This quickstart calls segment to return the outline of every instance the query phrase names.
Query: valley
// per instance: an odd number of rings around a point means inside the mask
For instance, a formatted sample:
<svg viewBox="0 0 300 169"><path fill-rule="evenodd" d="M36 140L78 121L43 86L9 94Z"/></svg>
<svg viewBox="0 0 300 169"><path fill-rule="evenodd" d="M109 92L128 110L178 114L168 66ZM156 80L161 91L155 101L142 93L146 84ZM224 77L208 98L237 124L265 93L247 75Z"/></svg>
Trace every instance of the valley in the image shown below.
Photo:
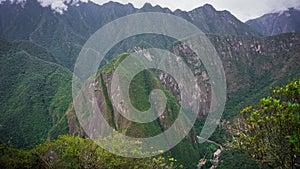
<svg viewBox="0 0 300 169"><path fill-rule="evenodd" d="M168 168L175 168L181 166L185 168L195 168L201 163L202 168L233 168L241 161L247 161L241 168L257 168L266 166L242 150L231 149L227 146L230 136L226 129L239 115L241 110L250 105L257 105L262 97L266 97L272 94L272 89L277 86L284 86L292 81L300 78L300 37L299 24L295 21L299 14L299 9L290 9L282 14L270 14L244 23L239 20L228 11L218 11L211 5L207 4L190 11L177 10L173 11L169 9L145 3L143 7L137 8L130 4L121 4L117 2L110 2L100 5L90 1L86 3L78 1L78 5L69 5L67 10L62 14L55 12L49 7L42 7L37 0L27 1L23 5L4 1L0 3L0 63L1 67L0 96L0 155L0 166L10 167L19 165L17 162L7 162L15 156L21 159L26 156L20 165L28 166L32 168L34 161L39 161L40 168L68 168L78 164L79 168L90 167L95 164L85 159L86 153L96 154L108 160L116 160L109 164L112 168L125 167L132 168L134 161L119 158L98 147L92 143L86 128L96 128L102 125L103 121L97 121L86 124L82 123L81 118L85 118L91 121L98 116L93 114L93 105L99 108L107 123L118 133L137 138L151 137L159 134L169 129L179 115L182 102L180 84L167 72L160 70L148 69L140 72L132 79L128 91L130 100L133 106L140 111L147 111L151 106L149 95L155 89L162 91L166 98L166 107L162 114L155 120L149 123L139 123L126 119L117 107L113 104L114 94L111 90L112 86L112 77L120 63L132 53L136 53L151 59L150 48L157 48L168 51L181 58L191 70L201 93L201 100L195 124L187 133L180 143L170 150L155 158L138 161L136 164L143 168L151 168L162 163ZM194 46L201 45L200 41L179 40L169 37L153 34L140 35L128 38L118 43L107 53L96 74L92 76L81 86L83 91L92 87L92 92L82 92L82 96L72 95L72 84L76 78L73 73L76 60L86 41L100 28L106 24L119 18L142 12L159 12L177 16L186 20L202 31L213 46L222 63L226 80L226 102L223 114L213 135L203 143L199 144L199 136L209 115L209 110L213 101L211 79L206 68L195 52ZM281 29L280 25L272 25L278 29L269 29L270 23L288 16L286 12L293 16L293 20L287 23L282 21L286 25L286 29ZM71 158L66 153L73 150L80 153ZM68 143L69 149L60 149L64 141ZM80 100L83 104L78 107L73 102ZM200 34L189 38L201 38ZM90 152L82 152L86 146ZM122 149L121 142L116 149ZM72 159L81 159L73 163ZM175 130L180 133L180 126ZM100 162L95 159L91 155L90 159ZM134 153L145 153L138 150ZM239 160L230 163L234 158ZM36 153L40 158L35 159ZM92 96L97 99L91 101ZM61 155L65 155L65 162ZM149 167L143 165L144 161ZM295 154L295 159L300 158ZM296 92L295 97L299 97Z"/></svg>

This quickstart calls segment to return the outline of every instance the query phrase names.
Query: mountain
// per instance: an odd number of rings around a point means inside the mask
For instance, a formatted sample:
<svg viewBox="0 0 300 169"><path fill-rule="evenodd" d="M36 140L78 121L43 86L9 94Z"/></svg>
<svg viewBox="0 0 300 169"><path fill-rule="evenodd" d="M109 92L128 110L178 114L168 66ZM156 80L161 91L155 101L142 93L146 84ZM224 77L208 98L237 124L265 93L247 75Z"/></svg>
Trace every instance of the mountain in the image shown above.
<svg viewBox="0 0 300 169"><path fill-rule="evenodd" d="M69 133L79 135L85 135L78 123L71 100L71 72L58 64L51 54L44 48L28 41L22 41L8 42L2 39L0 51L1 61L1 102L0 125L1 141L6 143L10 142L17 147L28 148L40 143L46 139L54 139L60 134ZM242 107L257 102L260 97L267 95L270 86L282 84L294 78L300 78L299 60L300 50L300 35L296 33L288 33L264 38L232 35L225 36L209 35L208 37L218 52L224 67L226 76L228 97L223 118L227 120L235 116ZM199 157L208 156L210 149L205 148L208 144L195 145L195 135L199 134L209 108L210 99L209 86L205 81L207 80L205 69L198 67L203 63L195 61L193 52L183 44L175 43L170 49L174 53L178 53L189 65L197 76L198 81L202 91L206 91L201 96L204 102L199 111L199 116L195 126L186 139L172 150L172 155L185 165L194 164ZM126 131L126 134L134 136L145 136L154 135L166 129L173 122L160 119L155 121L149 125L142 125L133 123L120 116L117 110L111 105L111 96L108 91L111 81L111 75L113 70L126 54L116 57L99 71L94 82L98 82L95 91L106 116L111 125L117 129ZM160 88L164 90L169 99L169 107L166 112L167 119L176 117L176 110L178 106L180 95L176 84L171 77L161 72L146 71L137 75L130 90L134 105L144 110L149 106L148 97L150 91L155 88ZM217 132L210 138L222 144L222 133ZM194 157L186 160L185 156Z"/></svg>
<svg viewBox="0 0 300 169"><path fill-rule="evenodd" d="M290 32L300 32L300 19L299 21L300 15L300 9L298 8L289 8L288 10L266 14L258 18L247 21L246 24L247 24L255 30L262 34L263 35L268 36L273 35Z"/></svg>
<svg viewBox="0 0 300 169"><path fill-rule="evenodd" d="M227 100L222 122L226 122L234 117L242 107L257 102L259 98L267 95L270 87L283 84L292 79L300 77L300 33L288 33L267 37L262 37L247 25L239 21L227 11L217 11L210 5L205 5L188 12L179 10L174 11L147 3L140 9L135 8L130 4L125 5L113 2L100 5L90 2L68 7L64 14L55 13L50 7L43 7L35 0L31 0L22 5L6 2L0 5L0 35L6 39L0 39L0 60L1 70L0 93L0 141L21 148L30 148L47 140L52 140L60 134L72 134L87 137L80 126L73 106L71 83L73 66L83 44L94 32L107 23L120 17L139 12L163 12L179 16L193 23L206 33L210 41L214 46L222 61L226 76L227 86ZM178 110L181 102L180 97L179 84L169 75L162 71L149 70L143 71L134 77L129 90L130 98L134 106L141 110L147 110L150 105L148 97L152 89L161 89L167 97L167 108L159 118L148 124L141 124L130 121L123 117L112 103L113 96L110 92L111 83L111 76L117 66L130 52L137 51L147 56L147 48L154 47L168 50L180 57L186 62L196 77L198 85L203 93L201 93L201 104L196 122L193 128L180 144L166 154L174 156L179 162L191 167L195 166L201 156L211 160L217 147L207 142L198 145L196 139L202 128L210 107L211 97L211 91L206 69L190 47L198 45L193 42L178 42L173 39L154 35L147 35L142 42L140 37L131 37L111 49L109 56L109 61L99 69L98 73L87 81L84 87L95 86L94 93L97 98L96 102L101 108L106 119L112 127L130 136L143 137L153 136L169 128L178 114ZM218 143L223 143L224 131L220 125L210 139ZM79 113L86 113L87 117L91 116L83 107Z"/></svg>
<svg viewBox="0 0 300 169"><path fill-rule="evenodd" d="M221 58L225 70L227 85L227 98L224 117L228 119L233 116L243 107L246 105L250 105L257 102L261 97L267 94L271 86L281 85L294 78L300 78L300 70L299 66L300 60L299 56L300 52L300 33L287 33L274 36L261 38L255 37L246 37L228 36L224 37L214 36L209 37L211 41L214 45Z"/></svg>
<svg viewBox="0 0 300 169"><path fill-rule="evenodd" d="M227 11L217 11L210 5L205 5L188 12L177 10L173 12L166 8L162 8L159 6L153 6L147 2L141 9L134 8L132 4L128 4L124 5L116 2L109 2L103 5L98 5L91 2L85 3L79 3L79 6L70 5L63 15L56 13L49 7L43 7L35 0L31 0L22 5L13 3L6 1L0 4L0 36L11 41L16 40L29 40L45 48L52 53L56 60L62 65L72 70L76 59L80 51L82 46L85 42L94 32L107 23L121 17L138 12L160 12L173 14L186 19L200 28L205 33L221 35L236 35L259 36L257 32L253 30L247 25L241 22Z"/></svg>
<svg viewBox="0 0 300 169"><path fill-rule="evenodd" d="M225 71L227 87L227 98L224 112L219 127L209 139L217 143L222 144L226 135L224 129L229 122L237 115L241 109L249 105L257 104L260 98L268 95L271 88L285 84L287 82L300 77L300 34L294 33L280 35L262 38L255 37L227 36L223 37L214 35L208 36L219 55L223 64ZM201 93L201 99L205 100L204 103L198 113L200 114L194 126L198 135L201 132L209 106L210 100L204 93L209 93L209 89L202 82L207 77L205 72L195 65L204 65L195 61L193 52L183 44L173 46L174 53L184 53L183 57L187 63L191 63L191 68L197 73L199 81L198 85L202 91L208 91ZM246 161L240 168L259 168L253 159L249 158L248 154L243 153L230 150L227 153L227 148L225 148L227 155L222 155L222 159L219 163L229 164L226 168L235 168L239 161ZM204 160L206 169L212 166L209 162L215 161L216 155L214 154L223 149L219 149L207 142L199 145L201 152L201 156ZM171 81L166 81L170 86L174 86ZM232 157L239 160L232 162ZM189 45L196 46L195 44L188 42ZM212 165L217 166L218 160ZM175 97L177 93L173 93ZM198 163L203 162L202 159Z"/></svg>
<svg viewBox="0 0 300 169"><path fill-rule="evenodd" d="M223 36L209 35L208 37L216 49L224 66L227 83L227 100L223 120L229 120L237 114L242 107L255 103L263 96L267 95L270 87L282 84L294 78L300 78L299 58L300 50L300 34L290 33L265 38L244 36L244 37L231 35ZM143 71L136 75L132 81L129 90L129 95L133 105L138 109L143 110L147 110L150 105L147 97L152 89L162 89L166 94L168 101L167 107L162 116L153 122L145 124L140 124L129 121L122 116L116 106L112 104L114 95L111 93L112 77L116 67L128 56L128 53L123 53L112 60L99 70L96 76L89 80L84 84L83 89L92 86L96 89L94 93L97 102L88 104L99 106L108 123L117 130L126 133L126 135L137 137L147 137L155 135L167 129L176 115L176 111L180 101L180 93L177 82L169 75L162 71ZM208 159L214 155L209 155L213 149L207 148L207 144L194 145L195 136L199 135L210 106L211 100L211 91L205 67L199 66L204 64L197 57L191 48L185 45L197 46L191 42L182 43L174 43L170 48L171 51L182 58L196 76L197 83L201 90L201 104L198 114L196 124L188 136L181 143L171 150L172 155L186 166L194 166L195 162L194 160L204 156ZM92 118L92 113L86 114L87 110L82 105L76 113ZM218 141L217 142L222 143L222 138L225 134L221 131L210 138ZM87 100L92 97L89 92L84 92L84 96L78 100ZM135 48L144 55L148 55L147 49ZM71 104L68 110L71 114L75 114L74 106ZM186 156L194 157L187 159ZM85 124L90 125L95 123Z"/></svg>
<svg viewBox="0 0 300 169"><path fill-rule="evenodd" d="M74 99L77 104L76 108L76 113L82 123L81 124L87 133L91 134L91 138L93 135L90 131L105 132L106 128L101 125L103 125L94 111L98 106L105 119L113 129L130 137L141 138L146 138L156 136L170 128L175 122L179 115L180 107L177 95L173 94L170 88L175 85L169 82L169 78L164 79L164 83L160 78L167 75L159 71L155 70L144 70L135 75L130 83L129 90L129 95L130 101L135 108L140 111L147 111L154 104L150 102L149 95L152 90L157 89L162 90L166 97L166 107L160 116L153 121L146 123L133 122L125 117L116 106L116 104L122 104L121 112L127 112L129 108L124 105L125 99L119 103L113 102L113 97L118 96L111 91L114 84L112 82L112 77L115 72L115 67L118 67L123 60L128 57L129 53L124 53L117 56L114 59L99 70L96 76L91 79L86 81L82 87L80 94ZM190 131L186 131L185 125L177 124L174 132L179 133L183 131L188 133L180 143L175 146L169 153L170 154L187 167L195 166L197 161L200 157L200 153L195 137L196 133L194 128ZM74 105L70 104L68 112L75 114ZM91 85L95 89L91 92ZM98 128L96 127L100 124L102 127ZM95 99L95 102L90 101ZM126 74L127 72L121 72ZM181 124L184 121L180 121ZM184 158L188 156L190 158Z"/></svg>
<svg viewBox="0 0 300 169"><path fill-rule="evenodd" d="M2 39L0 41L0 51L1 79L0 84L1 88L0 107L1 107L0 114L0 140L5 143L9 142L16 147L31 147L42 142L43 140L55 138L60 134L68 132L68 125L65 113L71 100L71 83L72 73L67 69L57 64L52 55L45 49L30 42L18 41L12 43Z"/></svg>
<svg viewBox="0 0 300 169"><path fill-rule="evenodd" d="M197 26L202 31L205 33L210 34L214 34L222 36L225 35L231 35L252 36L259 36L259 33L258 33L254 31L247 25L246 25L240 21L234 16L229 12L225 10L223 11L216 11L216 9L211 5L207 4L201 7L200 7L188 12L186 12L179 10L174 11L174 14L183 18L189 21Z"/></svg>

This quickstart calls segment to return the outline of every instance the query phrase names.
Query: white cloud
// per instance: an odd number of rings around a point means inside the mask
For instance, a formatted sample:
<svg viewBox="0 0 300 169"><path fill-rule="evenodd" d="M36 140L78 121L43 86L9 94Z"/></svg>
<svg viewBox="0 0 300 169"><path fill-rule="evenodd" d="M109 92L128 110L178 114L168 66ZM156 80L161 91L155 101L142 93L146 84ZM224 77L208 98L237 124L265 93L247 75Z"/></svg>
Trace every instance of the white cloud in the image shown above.
<svg viewBox="0 0 300 169"><path fill-rule="evenodd" d="M23 4L28 0L10 0L11 3ZM0 4L6 1L7 0L0 0Z"/></svg>
<svg viewBox="0 0 300 169"><path fill-rule="evenodd" d="M68 6L68 4L71 2L68 0L38 0L38 2L42 5L40 6L46 7L50 6L51 9L61 14L63 14L63 12L67 10Z"/></svg>
<svg viewBox="0 0 300 169"><path fill-rule="evenodd" d="M45 7L49 7L49 5L51 9L60 14L61 14L68 9L68 5L76 5L80 2L88 2L88 0L37 0L41 5L41 6ZM28 0L9 0L11 3L15 3L24 5L24 3ZM6 1L7 0L0 0L0 4Z"/></svg>

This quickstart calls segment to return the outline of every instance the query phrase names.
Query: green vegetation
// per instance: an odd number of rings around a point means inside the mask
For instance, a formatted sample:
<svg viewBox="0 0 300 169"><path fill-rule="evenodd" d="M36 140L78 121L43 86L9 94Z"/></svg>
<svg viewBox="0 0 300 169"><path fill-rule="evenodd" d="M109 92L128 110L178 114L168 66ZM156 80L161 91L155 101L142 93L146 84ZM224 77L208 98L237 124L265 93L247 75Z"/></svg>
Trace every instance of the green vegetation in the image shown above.
<svg viewBox="0 0 300 169"><path fill-rule="evenodd" d="M43 140L55 138L60 134L67 133L68 131L68 126L65 113L71 100L71 79L72 75L70 71L54 63L40 58L52 57L45 49L38 47L33 44L26 44L25 49L31 50L30 46L35 46L33 49L38 49L41 51L35 50L35 53L39 53L38 57L32 55L24 50L20 50L22 43L20 43L16 49L11 43L2 41L1 46L8 46L8 48L1 48L0 65L1 63L0 98L0 125L0 140L6 143L10 142L16 147L29 148L35 145L43 142ZM43 56L40 54L46 54Z"/></svg>
<svg viewBox="0 0 300 169"><path fill-rule="evenodd" d="M117 121L112 117L117 116L118 112L114 112L113 108L111 104L111 96L108 95L107 89L110 84L105 84L103 78L104 77L111 76L120 63L130 54L128 53L124 53L117 56L98 71L95 79L101 81L101 85L100 87L103 91L104 97L107 104L107 111L105 114L106 119L112 127L119 126L118 131L132 137L149 137L154 136L161 133L169 128L173 123L177 117L180 107L173 94L169 91L164 88L157 76L156 70L152 70L150 69L142 71L135 75L130 84L129 90L129 94L130 100L133 106L137 109L141 111L147 111L150 107L149 96L151 91L155 89L161 89L164 93L167 99L166 111L162 114L166 117L163 119L157 119L152 122L148 123L138 123L129 121L123 117L119 117ZM186 168L195 167L198 159L199 159L199 153L198 146L193 137L195 132L193 129L186 139L185 139L169 152L165 154L166 156L171 155L175 157L178 161L177 163L183 164ZM186 158L188 156L191 158Z"/></svg>
<svg viewBox="0 0 300 169"><path fill-rule="evenodd" d="M64 15L58 15L39 6L35 6L35 1L28 1L27 6L21 7L1 6L2 22L1 36L15 41L10 43L0 38L0 69L1 73L0 86L0 141L18 148L33 149L31 150L19 150L1 145L1 163L0 168L30 168L34 166L60 168L93 168L95 163L101 164L103 168L133 168L133 163L137 162L138 168L142 168L145 161L133 159L127 159L116 157L102 150L89 140L70 136L61 136L57 141L47 142L71 131L82 134L74 110L71 125L66 113L72 101L71 94L71 83L72 69L81 47L89 36L106 23L119 17L136 12L136 9L125 8L121 5L110 3L100 8L90 3L80 5L80 7L70 6ZM271 94L268 89L274 86L281 85L296 77L300 77L299 56L299 35L294 33L262 38L256 38L251 35L259 35L250 30L241 23L227 24L229 18L224 15L221 20L214 16L210 16L211 13L199 8L193 13L176 13L191 21L190 17L195 17L192 22L207 32L218 34L208 36L214 45L222 60L226 73L228 92L228 97L223 118L227 121L236 117L238 111L247 105L253 105L261 98ZM176 118L180 106L173 93L164 88L153 70L146 70L136 75L133 80L130 87L130 98L134 106L140 110L147 110L150 106L148 99L150 91L154 89L161 89L167 97L167 107L164 113L165 119L159 119L147 124L141 124L128 121L115 111L111 103L109 80L105 75L111 75L126 56L134 47L148 48L152 47L176 51L176 44L172 45L175 39L154 34L147 34L128 38L113 47L106 56L108 61L113 59L100 69L96 78L104 98L102 103L106 109L105 116L112 127L130 136L141 137L149 137L162 132L170 127ZM270 120L275 114L260 122L252 121L249 131L259 128L268 128L273 135L277 130L286 133L282 138L260 133L252 132L247 140L243 137L248 152L236 148L246 149L241 147L236 147L224 150L221 154L219 168L225 168L259 168L258 160L274 167L281 165L287 167L293 163L293 157L289 151L293 148L299 158L299 135L290 133L279 127L270 129L269 125L279 125L274 121ZM195 140L196 135L200 133L206 117L197 120L195 126L184 140L169 152L165 153L164 157L172 156L178 160L175 164L183 164L188 168L194 168L200 158L212 159L216 146L209 143L198 144ZM243 114L244 118L258 118L250 113L259 112L259 117L265 118L265 111L271 111L270 105L275 103L274 99L267 98L256 107ZM224 139L227 135L221 125L209 139L221 144L225 143ZM291 110L296 107L294 103L289 105L287 101L280 99L279 104L285 108L282 112ZM162 157L155 160L146 159L146 164L155 168L152 163L160 164ZM262 139L268 145L267 149L256 149L250 146L260 147ZM185 49L179 48L179 54L190 54ZM52 161L51 153L52 149L57 160ZM282 155L273 155L270 146L275 153L281 151ZM224 34L245 35L249 36L224 36ZM190 61L194 64L193 52L191 51ZM203 64L199 64L197 68L205 69ZM287 125L292 125L292 121L286 120ZM207 162L206 168L211 167L211 162ZM275 144L275 140L285 140ZM98 154L95 158L88 155ZM284 154L289 158L283 159ZM258 144L251 144L256 140ZM201 75L200 71L195 75ZM191 66L192 71L196 68ZM94 12L100 10L105 12ZM289 148L280 149L285 146Z"/></svg>
<svg viewBox="0 0 300 169"><path fill-rule="evenodd" d="M236 149L226 149L222 151L220 158L220 162L218 166L218 169L230 169L239 167L237 168L241 169L264 169L264 167L261 167L255 159L251 157L248 153L243 151L244 150Z"/></svg>
<svg viewBox="0 0 300 169"><path fill-rule="evenodd" d="M166 158L159 156L152 158L137 159L133 158L126 158L114 155L103 149L90 139L84 139L79 137L66 135L62 135L56 140L39 145L30 150L19 150L0 144L0 164L1 168L11 169L20 168L59 168L63 169L72 168L106 169L109 168L114 169L125 168L132 169L130 168L161 169L167 169L178 168L181 166L176 166L174 162L177 161L173 158ZM119 144L115 141L112 145L118 148ZM130 146L138 143L132 142L127 145ZM136 153L142 153L142 152L136 149Z"/></svg>
<svg viewBox="0 0 300 169"><path fill-rule="evenodd" d="M281 87L277 87L272 90L271 96L261 99L257 106L255 107L250 106L245 108L241 111L241 115L234 120L233 124L228 127L228 131L232 138L230 144L232 147L241 149L247 152L262 164L272 168L296 168L295 164L297 159L300 157L300 102L300 79L291 82L285 86Z"/></svg>

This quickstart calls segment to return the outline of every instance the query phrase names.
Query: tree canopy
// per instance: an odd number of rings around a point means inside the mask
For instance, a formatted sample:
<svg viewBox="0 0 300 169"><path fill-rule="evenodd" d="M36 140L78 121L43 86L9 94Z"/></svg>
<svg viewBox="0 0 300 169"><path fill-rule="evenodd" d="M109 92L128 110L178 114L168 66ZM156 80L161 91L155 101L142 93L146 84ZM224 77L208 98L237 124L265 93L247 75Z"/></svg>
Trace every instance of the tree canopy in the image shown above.
<svg viewBox="0 0 300 169"><path fill-rule="evenodd" d="M249 106L243 109L240 114L227 129L232 139L228 144L234 148L238 148L246 151L253 157L258 160L262 164L271 168L296 168L298 164L296 162L300 156L300 83L300 79L297 79L282 87L276 87L272 90L272 94L268 97L262 98L256 106Z"/></svg>
<svg viewBox="0 0 300 169"><path fill-rule="evenodd" d="M37 146L31 150L27 150L15 149L0 143L0 168L5 168L9 169L18 168L62 168L82 168L95 169L122 168L127 169L125 168L165 169L179 168L183 166L178 165L175 159L171 157L167 158L162 156L158 156L153 158L138 158L140 159L120 157L105 150L96 144L93 140L86 138L82 138L75 136L65 135L61 135L57 140L49 141ZM112 143L119 149L119 145L115 142ZM143 153L139 150L131 150L139 153ZM137 143L133 142L128 144L130 146Z"/></svg>

